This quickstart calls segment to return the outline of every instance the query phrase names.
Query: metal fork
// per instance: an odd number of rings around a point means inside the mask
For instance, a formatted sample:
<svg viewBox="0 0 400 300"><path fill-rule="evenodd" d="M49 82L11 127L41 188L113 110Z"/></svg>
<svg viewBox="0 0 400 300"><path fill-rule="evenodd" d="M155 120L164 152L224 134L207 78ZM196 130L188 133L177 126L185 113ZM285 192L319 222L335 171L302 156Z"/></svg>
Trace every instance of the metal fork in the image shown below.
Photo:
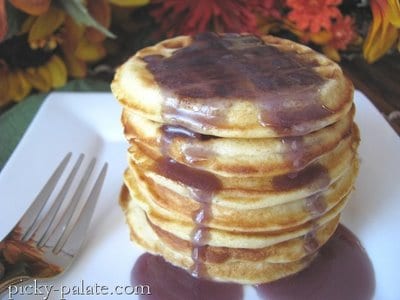
<svg viewBox="0 0 400 300"><path fill-rule="evenodd" d="M65 204L66 208L60 213L60 209L84 158L84 154L80 155L52 204L45 213L44 209L72 155L68 153L58 166L29 208L8 235L0 243L0 294L10 286L30 279L47 278L60 274L69 267L78 253L82 245L98 198L106 175L108 164L104 164L85 202L79 203L95 166L96 159L92 159L85 171L69 202ZM81 208L77 209L79 204Z"/></svg>

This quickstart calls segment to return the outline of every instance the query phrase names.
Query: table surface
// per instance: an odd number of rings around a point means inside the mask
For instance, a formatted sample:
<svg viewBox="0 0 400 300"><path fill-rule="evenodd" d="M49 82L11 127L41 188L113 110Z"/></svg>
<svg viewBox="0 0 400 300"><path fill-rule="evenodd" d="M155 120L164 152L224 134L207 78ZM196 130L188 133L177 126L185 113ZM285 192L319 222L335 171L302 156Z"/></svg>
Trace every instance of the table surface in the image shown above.
<svg viewBox="0 0 400 300"><path fill-rule="evenodd" d="M345 61L341 62L341 65L347 75L353 82L356 88L364 93L386 117L398 134L400 134L400 53L395 53L384 57L374 64L367 64L362 58L356 58L350 61ZM398 117L391 120L387 118L396 111L398 111Z"/></svg>

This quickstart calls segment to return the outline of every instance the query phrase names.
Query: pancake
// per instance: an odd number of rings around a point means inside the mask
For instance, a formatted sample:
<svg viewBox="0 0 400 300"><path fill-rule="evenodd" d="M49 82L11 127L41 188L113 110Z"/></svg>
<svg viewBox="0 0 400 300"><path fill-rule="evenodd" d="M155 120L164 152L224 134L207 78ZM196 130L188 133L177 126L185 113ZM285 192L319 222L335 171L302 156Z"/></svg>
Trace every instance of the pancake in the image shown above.
<svg viewBox="0 0 400 300"><path fill-rule="evenodd" d="M317 193L308 197L295 200L283 204L259 208L247 208L243 206L236 207L232 204L228 207L213 199L211 210L212 218L207 225L214 228L224 230L231 230L249 232L257 232L279 230L290 227L294 227L312 220L316 216L324 214L335 206L351 192L355 175L357 171L357 165L355 160L354 165L345 172L340 178L325 190ZM130 190L137 189L143 198L147 199L147 203L170 218L176 218L191 222L194 214L200 208L200 204L196 201L190 198L181 195L168 189L168 187L160 186L155 182L151 180L148 182L136 172L138 171L131 169L126 171L124 178L126 184ZM246 203L246 199L240 199L242 203Z"/></svg>
<svg viewBox="0 0 400 300"><path fill-rule="evenodd" d="M307 221L297 226L292 226L276 230L268 229L264 231L257 231L249 227L247 232L241 227L238 231L235 227L236 220L228 217L226 221L231 221L233 225L227 230L213 226L215 222L214 218L208 223L202 224L207 227L208 234L207 243L209 245L221 247L248 248L257 248L270 246L282 242L307 234L315 228L323 225L335 218L345 206L348 193L343 198L330 209L319 216L315 216ZM132 186L128 186L129 193L135 204L141 207L146 213L147 218L154 224L159 227L186 241L190 241L192 237L192 233L196 226L192 219L183 217L165 209L159 206L141 193L137 185Z"/></svg>
<svg viewBox="0 0 400 300"><path fill-rule="evenodd" d="M113 93L122 105L147 119L160 123L182 126L197 133L221 137L242 138L254 138L303 135L323 128L338 121L352 108L353 86L343 73L337 64L307 47L290 41L270 36L257 37L245 34L230 34L218 35L205 32L194 37L180 36L140 50L118 69L111 86Z"/></svg>
<svg viewBox="0 0 400 300"><path fill-rule="evenodd" d="M297 272L306 267L313 260L313 255L306 256L301 259L286 263L271 263L266 260L267 255L262 255L258 260L256 255L245 255L239 248L238 251L231 250L230 257L222 261L215 259L206 259L203 264L204 270L208 277L216 280L252 284L256 284L275 280ZM179 250L177 246L173 246L163 238L160 237L148 221L146 215L140 207L134 205L134 201L130 201L127 193L122 192L120 202L126 213L126 219L131 230L131 239L146 251L157 255L161 255L168 261L174 265L190 270L193 264L191 255L184 249ZM212 249L211 252L221 251L221 249ZM237 252L232 256L232 252ZM266 250L260 250L261 253Z"/></svg>
<svg viewBox="0 0 400 300"><path fill-rule="evenodd" d="M263 176L267 173L277 175L296 171L302 169L322 155L334 149L341 141L349 139L356 126L353 122L354 112L354 107L343 119L325 128L302 137L294 137L259 139L245 139L219 138L204 136L179 128L167 126L144 118L125 109L122 115L122 122L124 126L126 138L154 156L167 155L178 162L201 168L225 176Z"/></svg>
<svg viewBox="0 0 400 300"><path fill-rule="evenodd" d="M298 199L305 198L317 193L337 180L347 169L353 165L356 158L355 149L358 144L358 131L354 131L354 136L348 138L342 141L334 150L322 157L311 165L296 174L285 174L277 176L270 176L270 173L265 174L264 177L226 177L214 174L218 181L222 183L222 188L218 192L213 195L213 202L225 207L252 209L267 207L285 203ZM157 165L159 161L157 157L152 158L133 143L129 151L129 160L131 168L140 172L140 176L144 176L143 180L137 183L144 181L148 183L152 181L157 183L157 187L153 185L153 189L158 188L157 192L161 194L165 197L167 192L163 187L188 199L192 198L192 192L185 185L170 178L158 170Z"/></svg>
<svg viewBox="0 0 400 300"><path fill-rule="evenodd" d="M256 261L263 259L270 263L285 263L299 260L309 255L308 246L308 240L306 235L304 235L299 237L267 247L261 248L241 248L219 247L207 246L203 252L201 257L202 261L214 263L222 263L229 260L240 259L251 261ZM181 239L153 224L147 219L148 223L161 240L170 247L182 252L189 256L191 254L192 248L191 242ZM326 243L326 242L336 229L339 221L339 215L325 224L315 229L313 243L316 243L317 248Z"/></svg>

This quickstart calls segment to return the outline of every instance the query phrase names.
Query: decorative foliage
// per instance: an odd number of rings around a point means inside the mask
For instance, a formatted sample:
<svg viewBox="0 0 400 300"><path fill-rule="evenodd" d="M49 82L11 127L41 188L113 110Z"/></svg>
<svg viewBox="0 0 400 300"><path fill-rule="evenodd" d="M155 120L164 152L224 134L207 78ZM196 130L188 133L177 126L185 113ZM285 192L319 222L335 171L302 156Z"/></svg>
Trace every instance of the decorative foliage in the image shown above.
<svg viewBox="0 0 400 300"><path fill-rule="evenodd" d="M364 58L371 63L375 61L390 50L399 39L400 5L398 0L371 0L371 5L373 21L370 25L369 33L364 42L365 34L357 31L355 21L369 7L362 7L365 1L347 3L342 3L342 0L288 0L284 1L270 0L253 0L249 1L239 0L226 1L218 0L193 1L188 0L153 0L154 6L150 12L160 25L159 32L167 37L180 34L189 34L209 30L220 32L249 32L259 34L273 34L291 38L310 45L321 51L332 59L337 61L341 60L341 52L345 52L350 48L358 48L360 53L362 45ZM351 7L351 9L345 9L346 5Z"/></svg>
<svg viewBox="0 0 400 300"><path fill-rule="evenodd" d="M111 3L107 0L4 0L0 0L0 42L0 81L0 107L12 101L19 101L26 97L32 90L46 92L64 85L69 77L78 78L88 76L88 64L94 63L104 58L107 53L104 44L105 38L116 38L108 29L111 23ZM126 6L144 5L148 2L141 0L113 0ZM22 14L22 19L15 17Z"/></svg>
<svg viewBox="0 0 400 300"><path fill-rule="evenodd" d="M271 15L278 16L278 11L274 6L274 0L236 0L232 1L218 0L205 0L201 1L181 0L171 0L167 1L161 0L156 0L152 2L158 5L150 12L155 19L160 21L160 33L167 35L169 37L180 34L192 34L212 30L230 32L257 32L257 16L260 15L267 17Z"/></svg>

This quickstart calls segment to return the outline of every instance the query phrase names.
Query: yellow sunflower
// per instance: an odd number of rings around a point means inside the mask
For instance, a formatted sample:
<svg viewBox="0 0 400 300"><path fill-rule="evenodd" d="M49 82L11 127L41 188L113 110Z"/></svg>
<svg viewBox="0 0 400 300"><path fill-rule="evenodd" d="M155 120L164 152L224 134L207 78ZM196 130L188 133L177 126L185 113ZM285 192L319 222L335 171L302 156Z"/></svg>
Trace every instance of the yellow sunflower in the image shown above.
<svg viewBox="0 0 400 300"><path fill-rule="evenodd" d="M86 19L86 22L76 22L77 18L69 14L68 7L72 3L67 0L57 1L58 5L52 5L52 0L10 0L10 4L29 15L22 25L19 32L15 35L0 43L0 107L12 101L20 101L34 89L43 92L63 86L69 77L81 78L87 76L87 64L95 62L101 59L107 54L103 45L105 38L105 29L109 27L111 22L111 8L110 3L121 6L135 6L147 4L149 0L87 0L83 2L88 15L94 20ZM5 17L4 0L0 0L1 29L0 40L4 37L8 26L4 23Z"/></svg>
<svg viewBox="0 0 400 300"><path fill-rule="evenodd" d="M63 43L62 34L66 16L62 10L52 7L45 13L39 16L29 16L22 25L21 32L0 44L0 106L4 105L12 101L19 101L26 97L33 89L43 92L47 92L51 89L61 87L66 83L68 75L66 66L64 59L59 50L59 46Z"/></svg>
<svg viewBox="0 0 400 300"><path fill-rule="evenodd" d="M55 7L51 7L46 13L36 17L30 16L22 26L22 32L28 32L29 36L28 41L32 49L46 49L58 47L61 53L61 56L67 68L69 76L77 78L85 77L87 73L87 63L95 62L104 57L106 53L102 44L106 36L96 29L78 23L64 11ZM110 25L110 9L107 0L87 0L88 10L93 16L102 26L107 27Z"/></svg>
<svg viewBox="0 0 400 300"><path fill-rule="evenodd" d="M61 41L58 31L64 22L65 15L61 10L54 8L50 8L47 12L37 17L31 16L23 23L20 33L6 40L0 44L0 80L2 83L0 87L1 94L0 99L0 105L4 105L11 101L20 101L30 93L33 88L42 92L46 92L53 88L57 88L62 86L66 83L67 77L67 70L65 65L57 50L58 46Z"/></svg>
<svg viewBox="0 0 400 300"><path fill-rule="evenodd" d="M42 92L47 92L51 89L61 87L66 83L68 76L75 77L84 77L86 73L86 63L95 61L106 55L100 41L90 42L84 35L84 26L78 25L61 9L51 6L46 12L38 16L29 16L22 25L18 34L0 43L0 107L12 101L19 101L26 97L33 89Z"/></svg>
<svg viewBox="0 0 400 300"><path fill-rule="evenodd" d="M62 42L61 47L68 71L68 74L73 77L85 77L87 73L87 63L95 62L103 58L106 54L106 50L103 43L106 38L104 33L93 27L89 27L79 24L71 17L67 16L64 23L64 29L62 32ZM111 21L111 4L125 8L145 5L149 3L149 0L86 0L86 6L89 13L99 24L105 28L109 28Z"/></svg>

